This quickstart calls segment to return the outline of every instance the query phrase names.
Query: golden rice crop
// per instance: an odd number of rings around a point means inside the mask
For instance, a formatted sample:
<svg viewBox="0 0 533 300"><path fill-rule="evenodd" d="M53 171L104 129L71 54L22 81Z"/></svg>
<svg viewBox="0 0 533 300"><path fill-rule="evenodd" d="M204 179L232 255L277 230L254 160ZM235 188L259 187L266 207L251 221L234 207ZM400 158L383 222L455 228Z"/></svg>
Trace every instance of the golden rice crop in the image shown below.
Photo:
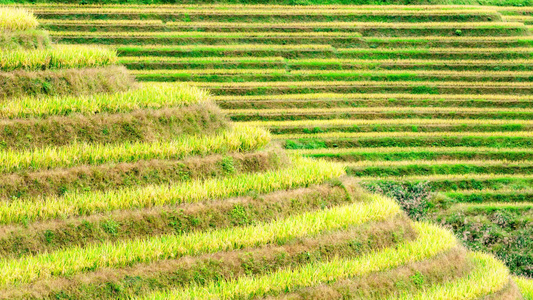
<svg viewBox="0 0 533 300"><path fill-rule="evenodd" d="M10 31L27 30L33 29L38 26L38 22L34 15L26 9L9 7L0 7L0 30Z"/></svg>
<svg viewBox="0 0 533 300"><path fill-rule="evenodd" d="M97 164L127 162L155 159L180 159L184 157L194 155L223 154L229 152L247 152L264 148L270 141L270 134L262 128L235 126L217 135L203 136L181 136L169 142L153 142L149 143L135 142L130 143L102 145L96 144L74 143L70 145L61 147L47 147L23 151L10 150L0 151L0 173L9 173L24 170L43 170L57 168L65 168L87 164L93 165Z"/></svg>
<svg viewBox="0 0 533 300"><path fill-rule="evenodd" d="M0 70L4 71L23 70L32 71L48 69L81 68L98 67L116 64L118 60L116 51L107 48L96 46L59 45L49 49L26 50L4 51L0 53Z"/></svg>
<svg viewBox="0 0 533 300"><path fill-rule="evenodd" d="M399 296L391 296L386 300L419 300L428 299L441 300L458 299L459 294L461 299L473 299L482 298L483 296L492 294L502 290L509 281L509 271L504 264L489 254L475 252L468 254L468 258L474 263L474 270L470 273L458 279L441 284L435 285L423 290L418 290L417 292L404 294Z"/></svg>
<svg viewBox="0 0 533 300"><path fill-rule="evenodd" d="M87 269L99 269L105 267L119 267L134 263L146 262L177 257L237 249L273 242L277 240L302 237L359 225L372 221L379 221L388 219L400 213L400 208L391 200L376 195L374 201L354 204L341 207L335 207L291 216L285 219L263 224L179 235L175 234L139 239L129 240L118 243L111 242L83 247L76 247L49 253L45 253L35 256L29 256L14 260L0 259L0 287L16 283L28 283L35 279L48 278L59 275L71 275ZM442 240L432 245L434 249L438 245L441 249L456 242L448 233Z"/></svg>
<svg viewBox="0 0 533 300"><path fill-rule="evenodd" d="M533 300L533 279L517 276L512 277L519 287L525 300Z"/></svg>
<svg viewBox="0 0 533 300"><path fill-rule="evenodd" d="M61 96L39 97L25 97L5 100L0 108L0 118L7 118L11 119L16 118L41 117L59 115L66 115L74 113L90 115L98 113L114 113L127 112L139 109L155 109L167 107L182 107L210 101L208 92L185 84L161 85L156 85L144 84L141 88L118 93L108 94L96 94L88 96Z"/></svg>
<svg viewBox="0 0 533 300"><path fill-rule="evenodd" d="M331 281L361 276L376 272L392 269L410 262L426 260L457 246L457 242L451 232L432 225L416 223L415 226L419 234L416 240L350 259L333 259L327 262L311 263L302 267L293 269L284 269L260 277L244 276L231 281L213 282L203 286L196 285L169 291L156 292L140 299L232 299L249 298L253 296L261 296L269 292L282 292L301 287L311 286Z"/></svg>
<svg viewBox="0 0 533 300"><path fill-rule="evenodd" d="M217 179L199 180L177 183L170 185L153 185L140 188L127 188L118 190L102 191L86 193L68 193L61 197L54 196L0 203L0 223L5 224L79 216L124 209L147 208L155 206L191 203L213 199L221 199L238 196L244 196L251 192L264 193L321 183L327 180L338 177L344 174L343 168L339 165L320 160L314 160L303 158L294 158L293 164L290 168L262 173L242 174Z"/></svg>

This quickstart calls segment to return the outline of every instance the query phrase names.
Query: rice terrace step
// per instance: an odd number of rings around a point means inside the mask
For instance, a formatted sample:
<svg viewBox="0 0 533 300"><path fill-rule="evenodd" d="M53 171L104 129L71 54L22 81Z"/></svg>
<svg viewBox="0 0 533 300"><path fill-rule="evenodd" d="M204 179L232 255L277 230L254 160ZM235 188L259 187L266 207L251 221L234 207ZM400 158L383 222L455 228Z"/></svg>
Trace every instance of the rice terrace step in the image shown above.
<svg viewBox="0 0 533 300"><path fill-rule="evenodd" d="M118 0L2 0L0 10L0 299L442 299L533 299L533 0Z"/></svg>

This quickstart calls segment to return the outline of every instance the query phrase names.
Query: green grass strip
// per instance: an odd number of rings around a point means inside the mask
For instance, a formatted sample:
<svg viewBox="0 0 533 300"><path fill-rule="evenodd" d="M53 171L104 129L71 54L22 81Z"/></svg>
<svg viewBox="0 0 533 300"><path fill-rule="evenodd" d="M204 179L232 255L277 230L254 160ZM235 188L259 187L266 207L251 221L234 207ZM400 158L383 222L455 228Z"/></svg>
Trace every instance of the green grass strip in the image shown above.
<svg viewBox="0 0 533 300"><path fill-rule="evenodd" d="M104 32L76 31L52 31L49 35L62 38L77 37L113 38L124 37L134 37L167 38L218 38L222 39L227 38L281 37L289 38L322 37L336 37L340 38L347 37L360 37L360 35L356 33L342 32L201 32L179 31L147 31L143 32L127 31L108 31Z"/></svg>
<svg viewBox="0 0 533 300"><path fill-rule="evenodd" d="M0 52L0 71L8 72L16 70L36 71L50 69L82 68L101 67L116 64L118 60L116 51L98 46L63 45L59 45L49 49L44 49L4 51Z"/></svg>
<svg viewBox="0 0 533 300"><path fill-rule="evenodd" d="M392 93L318 93L304 93L300 94L263 95L247 95L237 96L233 95L227 96L228 95L213 96L214 101L277 101L284 102L290 100L327 100L331 99L336 100L376 100L389 99L393 104L395 100L413 100L442 101L446 100L465 101L485 101L489 100L506 101L533 101L533 96L517 95L484 95L454 94L442 95L420 94ZM219 58L204 58L210 60ZM225 60L230 58L221 58Z"/></svg>
<svg viewBox="0 0 533 300"><path fill-rule="evenodd" d="M352 259L334 259L328 262L308 264L301 268L291 269L286 269L267 275L259 277L242 277L232 281L212 283L202 286L195 285L182 289L154 293L141 299L237 299L261 296L270 293L276 294L290 291L301 287L312 286L327 282L358 276L362 276L367 274L397 267L410 262L426 260L452 248L458 244L450 232L435 226L426 224L415 224L419 235L417 240Z"/></svg>
<svg viewBox="0 0 533 300"><path fill-rule="evenodd" d="M34 117L61 116L72 114L92 115L98 113L120 113L133 111L139 109L156 109L168 107L182 107L208 101L209 96L206 91L185 84L165 85L150 85L146 84L141 88L124 92L109 94L96 94L88 96L63 96L41 97L29 97L10 99L5 100L0 107L0 118L7 118L9 119Z"/></svg>
<svg viewBox="0 0 533 300"><path fill-rule="evenodd" d="M444 193L444 195L450 198L452 202L473 203L487 203L491 202L512 203L522 202L526 203L532 199L533 195L533 190L530 186L525 188L519 188L513 189L509 188L491 189L490 188L473 190L474 189L458 190Z"/></svg>
<svg viewBox="0 0 533 300"><path fill-rule="evenodd" d="M533 279L522 277L516 276L512 277L519 287L525 300L533 300Z"/></svg>
<svg viewBox="0 0 533 300"><path fill-rule="evenodd" d="M465 214L474 215L483 215L490 214L496 211L504 210L511 211L516 211L521 212L526 211L533 210L533 202L507 202L503 203L497 202L487 202L482 204L472 203L460 203L452 206L446 213L450 215L461 215Z"/></svg>
<svg viewBox="0 0 533 300"><path fill-rule="evenodd" d="M523 27L525 24L518 22L336 22L298 22L276 23L269 23L215 22L167 22L166 25L170 27L217 28L241 28L256 29L289 28L337 28L341 29L345 28L350 29L417 29L425 28L434 29L469 29L510 28Z"/></svg>
<svg viewBox="0 0 533 300"><path fill-rule="evenodd" d="M321 155L325 156L358 154L375 153L420 153L450 153L473 152L477 152L481 153L485 152L496 153L506 153L510 152L515 153L527 152L525 153L533 152L533 149L527 148L502 148L480 147L379 147L375 148L337 148L315 149L307 149L287 150L300 155Z"/></svg>
<svg viewBox="0 0 533 300"><path fill-rule="evenodd" d="M343 164L346 166L357 168L383 167L384 168L391 167L412 166L421 165L428 166L451 165L457 165L488 166L522 166L524 167L533 165L533 162L529 161L520 161L498 160L465 160L445 159L440 160L412 160L406 161L370 161L350 162Z"/></svg>
<svg viewBox="0 0 533 300"><path fill-rule="evenodd" d="M119 58L119 63L172 63L195 64L212 64L235 63L285 63L285 59L282 57L213 57L169 57L147 56L124 56Z"/></svg>
<svg viewBox="0 0 533 300"><path fill-rule="evenodd" d="M166 184L160 185L152 185L140 188L130 188L98 192L80 193L68 193L61 197L55 196L24 200L14 200L10 202L0 203L0 224L21 223L26 223L30 221L45 220L75 216L90 215L96 213L124 209L144 208L163 205L196 202L211 199L226 198L245 195L250 192L267 193L277 190L310 185L343 175L344 171L342 166L324 161L296 157L291 168L263 173L243 174L217 179L200 180L178 183L170 186Z"/></svg>
<svg viewBox="0 0 533 300"><path fill-rule="evenodd" d="M23 30L28 30L35 29L39 24L32 12L31 14L28 10L19 8L11 7L0 7L0 30L10 31Z"/></svg>
<svg viewBox="0 0 533 300"><path fill-rule="evenodd" d="M266 146L270 141L270 134L263 129L255 127L246 127L235 125L234 127L216 135L206 136L181 136L171 141L145 143L139 142L106 145L77 143L62 147L46 147L33 150L20 151L12 150L0 151L0 173L10 173L25 170L43 170L57 168L66 168L85 164L94 165L106 163L116 163L155 159L180 159L191 155L223 154L229 152L246 152L258 150Z"/></svg>
<svg viewBox="0 0 533 300"><path fill-rule="evenodd" d="M227 251L299 237L311 236L330 230L336 230L363 224L370 221L383 220L393 217L400 212L400 208L391 200L375 195L373 202L359 203L296 215L269 223L246 227L240 227L228 229L179 235L169 235L151 238L144 240L137 239L118 243L106 243L98 245L93 245L82 248L76 247L51 253L11 260L0 260L0 287L12 284L29 283L34 280L61 275L70 275L88 270L93 270L105 267L119 267L131 264L179 257L187 255L197 255L203 253L212 253L220 251ZM455 243L452 238L452 242L445 240L451 244Z"/></svg>
<svg viewBox="0 0 533 300"><path fill-rule="evenodd" d="M426 138L442 136L467 137L488 137L492 138L497 137L533 137L533 132L527 131L518 131L516 132L385 132L387 133L379 132L346 133L344 132L318 133L310 134L288 134L276 135L275 138L280 140L285 139L320 139L339 138L337 139L346 138L382 138L389 137L387 138L400 137L414 137L422 139Z"/></svg>
<svg viewBox="0 0 533 300"><path fill-rule="evenodd" d="M226 51L293 51L334 51L333 47L329 45L317 45L313 44L305 45L275 45L253 44L242 44L240 45L196 45L180 46L158 45L145 45L141 46L117 45L116 47L118 51L127 51L133 53L137 51L145 51L149 50L163 52L171 51L170 52L178 51L182 52L201 51L209 52Z"/></svg>

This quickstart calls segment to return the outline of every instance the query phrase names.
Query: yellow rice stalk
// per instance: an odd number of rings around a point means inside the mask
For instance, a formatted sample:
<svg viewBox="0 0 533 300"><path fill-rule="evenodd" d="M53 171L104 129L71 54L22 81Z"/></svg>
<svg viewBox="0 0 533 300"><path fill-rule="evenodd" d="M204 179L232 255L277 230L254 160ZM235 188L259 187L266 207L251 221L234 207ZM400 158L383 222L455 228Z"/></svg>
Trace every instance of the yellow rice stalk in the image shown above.
<svg viewBox="0 0 533 300"><path fill-rule="evenodd" d="M533 300L533 279L517 276L512 277L519 287L525 300Z"/></svg>
<svg viewBox="0 0 533 300"><path fill-rule="evenodd" d="M22 200L0 203L0 224L7 224L30 221L47 220L92 214L117 210L143 208L165 205L173 205L183 203L192 203L214 199L221 199L245 195L251 192L263 193L321 183L327 180L338 177L344 174L344 170L340 165L320 160L314 160L303 158L294 158L293 166L286 169L262 173L242 174L219 179L199 180L178 183L171 185L152 185L140 188L128 188L101 192L65 194L61 197L42 197L35 199Z"/></svg>
<svg viewBox="0 0 533 300"><path fill-rule="evenodd" d="M0 30L11 31L22 31L27 30L34 29L38 26L38 22L34 15L26 9L18 8L4 7L0 7Z"/></svg>
<svg viewBox="0 0 533 300"><path fill-rule="evenodd" d="M401 210L392 200L376 196L375 200L368 203L364 202L340 207L335 207L291 216L285 219L246 227L238 227L205 232L192 233L181 235L175 234L123 241L119 243L108 242L84 247L75 247L50 253L45 253L35 256L29 256L18 259L0 259L0 287L17 283L29 283L34 280L53 277L59 275L70 275L81 272L87 268L96 269L107 267L119 267L134 263L148 262L185 256L222 251L230 251L236 249L274 242L280 239L286 239L317 235L327 231L338 230L352 226L361 225L368 222L385 220L399 214ZM435 242L423 242L431 246L417 256L423 256L444 250L448 247L456 244L455 239L449 234L446 234ZM403 247L409 248L410 244Z"/></svg>
<svg viewBox="0 0 533 300"><path fill-rule="evenodd" d="M87 164L93 165L155 159L181 159L185 157L195 155L202 156L212 154L222 154L230 152L246 152L258 150L266 146L270 141L270 134L263 129L254 127L235 126L216 135L202 136L191 136L185 135L168 142L155 142L145 143L139 142L103 145L96 144L74 143L70 145L61 147L47 147L23 151L10 150L0 151L0 173L9 173L24 170L43 170L57 168L65 168Z"/></svg>
<svg viewBox="0 0 533 300"><path fill-rule="evenodd" d="M241 299L270 292L281 292L290 291L297 288L311 286L332 281L355 277L395 268L410 262L422 261L444 252L456 246L457 242L451 232L432 225L418 223L414 224L419 234L417 240L381 250L351 259L333 259L327 262L309 264L299 268L292 269L288 268L259 277L244 276L234 280L212 283L203 286L195 285L169 291L156 292L140 299Z"/></svg>
<svg viewBox="0 0 533 300"><path fill-rule="evenodd" d="M49 49L24 50L6 51L0 53L0 71L26 70L31 71L50 69L81 68L99 67L116 64L118 60L116 51L106 48L95 46L63 45L59 45Z"/></svg>
<svg viewBox="0 0 533 300"><path fill-rule="evenodd" d="M195 104L209 102L209 96L208 92L185 84L161 85L156 85L144 84L141 88L124 92L109 94L98 94L87 96L62 96L40 97L25 97L5 100L0 107L0 118L5 118L9 119L20 118L42 117L58 115L60 116L75 113L89 115L100 113L117 113L133 111L139 109L156 109L168 107L183 107Z"/></svg>

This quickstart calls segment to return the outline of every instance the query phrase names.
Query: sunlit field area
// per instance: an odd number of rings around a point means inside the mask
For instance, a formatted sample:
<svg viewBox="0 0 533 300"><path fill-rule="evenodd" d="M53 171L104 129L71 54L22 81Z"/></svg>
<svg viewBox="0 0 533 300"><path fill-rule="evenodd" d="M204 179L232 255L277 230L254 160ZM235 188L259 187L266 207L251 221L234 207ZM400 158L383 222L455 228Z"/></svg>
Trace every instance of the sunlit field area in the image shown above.
<svg viewBox="0 0 533 300"><path fill-rule="evenodd" d="M533 8L527 1L454 1L378 4L314 1L303 3L241 3L229 0L214 4L207 1L167 4L117 3L0 3L0 66L0 299L520 299L533 300Z"/></svg>

